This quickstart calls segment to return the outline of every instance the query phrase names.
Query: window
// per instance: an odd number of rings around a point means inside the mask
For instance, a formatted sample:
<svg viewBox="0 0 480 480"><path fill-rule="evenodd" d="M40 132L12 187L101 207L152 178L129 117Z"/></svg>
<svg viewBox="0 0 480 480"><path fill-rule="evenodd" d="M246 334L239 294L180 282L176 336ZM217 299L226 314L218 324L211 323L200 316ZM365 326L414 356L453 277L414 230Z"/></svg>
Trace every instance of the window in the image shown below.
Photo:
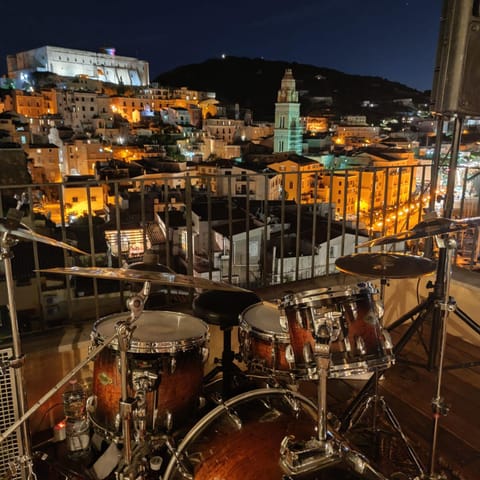
<svg viewBox="0 0 480 480"><path fill-rule="evenodd" d="M78 201L78 197L72 197L72 203L78 203L79 199Z"/></svg>

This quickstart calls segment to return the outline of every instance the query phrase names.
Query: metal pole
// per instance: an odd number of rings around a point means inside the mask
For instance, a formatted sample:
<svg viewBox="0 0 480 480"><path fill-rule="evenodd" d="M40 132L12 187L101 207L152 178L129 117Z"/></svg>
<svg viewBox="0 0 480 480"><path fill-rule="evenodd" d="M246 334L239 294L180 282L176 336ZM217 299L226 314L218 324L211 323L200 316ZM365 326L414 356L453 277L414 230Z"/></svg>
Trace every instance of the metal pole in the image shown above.
<svg viewBox="0 0 480 480"><path fill-rule="evenodd" d="M4 264L7 292L9 316L10 316L14 357L10 363L10 367L14 369L16 383L16 392L18 407L18 413L21 418L24 415L26 407L26 391L23 373L24 356L21 351L21 345L14 294L13 274L12 271L10 245L12 241L7 231L2 238L2 257ZM28 459L31 459L31 443L28 425L22 421L21 438L24 448L24 453Z"/></svg>
<svg viewBox="0 0 480 480"><path fill-rule="evenodd" d="M436 478L434 473L435 469L436 452L438 435L439 418L448 413L448 409L441 395L444 357L446 342L447 319L450 311L454 311L455 305L450 301L449 294L452 261L456 244L455 239L447 239L446 242L447 255L445 260L444 279L445 286L444 291L444 299L441 307L443 311L441 328L439 328L441 336L440 341L439 363L437 373L435 397L432 400L433 421L432 428L432 438L430 454L430 464L429 472L432 479Z"/></svg>
<svg viewBox="0 0 480 480"><path fill-rule="evenodd" d="M458 156L461 135L462 131L463 120L460 116L455 116L454 121L454 128L448 176L447 185L447 189L444 207L444 216L447 218L452 218L454 206L454 194Z"/></svg>

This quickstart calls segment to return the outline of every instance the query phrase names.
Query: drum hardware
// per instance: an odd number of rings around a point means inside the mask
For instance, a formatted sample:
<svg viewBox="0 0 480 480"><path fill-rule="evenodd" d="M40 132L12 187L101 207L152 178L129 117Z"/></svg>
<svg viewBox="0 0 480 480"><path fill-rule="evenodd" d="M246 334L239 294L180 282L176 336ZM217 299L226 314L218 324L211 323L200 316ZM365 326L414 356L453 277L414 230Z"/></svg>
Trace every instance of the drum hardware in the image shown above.
<svg viewBox="0 0 480 480"><path fill-rule="evenodd" d="M142 313L144 305L150 291L150 282L146 281L141 292L131 297L127 300L127 307L130 311L130 316L123 320L119 320L115 325L115 329L117 334L120 363L121 394L119 404L119 411L121 423L123 450L123 460L126 465L130 464L132 460L132 434L131 430L134 410L133 406L136 400L129 396L128 387L128 362L127 353L129 350L133 333L136 327L134 324ZM141 438L145 437L145 432L141 430L137 434Z"/></svg>
<svg viewBox="0 0 480 480"><path fill-rule="evenodd" d="M337 259L336 265L339 270L349 274L373 276L378 272L382 275L380 297L383 303L385 287L388 278L405 278L421 276L430 274L436 268L434 262L423 258L403 254L382 252L376 253L355 254ZM366 395L356 404L356 408L350 412L348 426L342 418L339 422L339 431L345 432L353 429L357 425L371 412L371 424L369 431L373 433L375 441L377 443L379 410L383 413L386 420L403 441L409 455L419 472L423 472L424 468L419 458L401 427L400 423L383 397L379 395L379 383L381 375L381 368L374 368L373 373L369 381L373 393ZM389 331L383 327L383 321L381 321L382 327L382 344L385 351L393 352L394 347ZM362 346L357 345L357 349L362 349ZM384 318L382 313L379 318Z"/></svg>
<svg viewBox="0 0 480 480"><path fill-rule="evenodd" d="M217 364L204 378L204 384L207 385L216 378L218 374L222 373L222 395L223 399L229 398L232 394L236 380L245 376L241 370L234 362L236 357L231 344L231 334L233 327L239 325L239 316L248 306L260 302L260 298L253 292L244 290L242 291L222 291L213 290L199 294L194 299L192 305L193 313L206 321L207 323L219 326L223 334L223 345L222 356L220 360L216 359Z"/></svg>
<svg viewBox="0 0 480 480"><path fill-rule="evenodd" d="M6 218L0 220L0 258L3 262L7 292L7 303L11 326L13 350L13 358L2 364L2 371L7 368L13 368L15 373L16 395L19 420L15 422L4 432L0 436L0 444L14 431L20 427L20 440L24 451L11 466L13 472L19 472L27 478L37 477L33 471L32 448L29 429L26 421L29 417L41 404L26 411L26 400L23 370L25 357L21 351L21 343L14 291L14 282L12 264L13 253L12 248L22 239L36 241L59 247L82 254L86 253L65 243L40 235L21 223L23 213L21 209L28 201L28 197L25 192L20 196L14 195L17 202L16 208L12 208L8 210ZM64 385L71 377L70 375L58 388Z"/></svg>
<svg viewBox="0 0 480 480"><path fill-rule="evenodd" d="M335 312L341 314L332 316L335 320L331 325L331 344L329 374L329 378L342 378L372 372L378 368L387 368L394 361L380 321L384 310L376 298L378 291L371 283L365 282L354 285L329 287L293 294L287 294L282 300L282 306L285 310L289 327L289 340L294 352L296 369L295 373L298 378L312 379L311 367L316 367L315 362L311 362L311 356L305 350L305 345L309 343L313 350L316 344L313 335L316 318L330 318L326 313Z"/></svg>
<svg viewBox="0 0 480 480"><path fill-rule="evenodd" d="M456 242L453 238L441 238L440 235L452 233L478 226L480 222L480 217L457 220L438 218L420 223L412 231L373 240L361 246L393 243L400 240L434 236L438 249L438 258L435 283L431 286L432 290L424 301L387 327L389 332L399 327L409 320L413 321L395 345L393 351L397 361L425 368L430 371L436 370L436 389L432 402L433 417L429 461L429 470L427 474L411 448L409 450L412 459L421 473L421 477L433 480L438 478L435 472L436 454L439 418L448 413L448 408L441 396L442 373L444 369L467 368L480 365L480 361L463 364L444 366L444 353L446 345L446 334L447 322L450 312L454 313L470 328L476 333L480 335L480 326L458 307L457 303L449 294L451 273ZM421 327L427 318L431 318L431 331L426 364L414 363L398 356L412 337ZM349 428L354 414L374 386L374 379L370 379L355 398L344 414L342 421L341 431L345 431Z"/></svg>
<svg viewBox="0 0 480 480"><path fill-rule="evenodd" d="M316 316L313 321L313 337L315 341L313 353L317 371L316 375L318 379L317 388L317 437L304 442L297 442L293 436L288 436L283 439L281 446L281 462L283 467L289 475L296 475L324 467L329 464L340 461L339 446L329 438L327 428L327 383L330 360L330 345L340 317L341 312L327 312L322 316Z"/></svg>
<svg viewBox="0 0 480 480"><path fill-rule="evenodd" d="M295 391L281 388L264 388L243 393L229 399L209 412L188 431L170 458L162 480L182 480L186 479L209 480L213 478L235 480L256 480L289 479L297 476L288 473L281 463L292 450L285 449L285 444L289 445L290 438L306 438L315 433L317 418L317 407L314 402ZM299 477L303 479L326 478L344 478L341 474L348 470L348 479L357 478L374 480L385 480L384 476L375 470L362 455L354 450L337 433L329 431L327 444L332 450L332 456L326 464L310 470ZM318 476L317 472L323 468L327 469ZM358 477L352 477L352 473L359 473Z"/></svg>

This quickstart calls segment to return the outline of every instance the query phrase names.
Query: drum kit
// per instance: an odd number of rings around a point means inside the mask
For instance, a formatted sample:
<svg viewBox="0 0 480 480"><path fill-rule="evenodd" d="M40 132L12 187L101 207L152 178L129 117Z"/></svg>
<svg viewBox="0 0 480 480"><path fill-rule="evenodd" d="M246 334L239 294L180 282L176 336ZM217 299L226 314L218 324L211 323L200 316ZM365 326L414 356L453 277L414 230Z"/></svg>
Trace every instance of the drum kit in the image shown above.
<svg viewBox="0 0 480 480"><path fill-rule="evenodd" d="M418 478L436 479L435 458L439 415L435 415L432 438L430 471L426 472L392 412L378 394L379 377L392 365L418 325L416 319L397 345L393 345L389 332L420 312L430 309L439 325L435 355L438 378L433 406L435 413L444 413L441 395L441 374L446 333L446 318L450 310L449 280L455 242L447 234L478 226L478 218L459 220L439 219L418 224L412 231L372 240L358 247L370 248L418 238L436 237L439 247L438 264L422 257L396 253L374 252L353 254L337 259L336 266L342 272L381 280L411 278L437 273L435 288L431 299L386 328L383 324L382 296L370 281L344 286L327 287L298 293L288 292L275 301L263 301L253 292L220 282L163 271L136 270L127 268L75 267L44 269L43 273L115 279L144 284L142 290L127 300L128 311L102 318L93 325L89 354L79 364L27 411L24 395L22 371L23 359L16 320L11 265L11 248L19 238L43 242L79 253L75 247L43 237L21 225L17 214L10 212L7 221L0 223L14 350L14 356L7 366L15 370L19 387L19 419L0 435L0 444L15 430L22 428L25 454L17 462L24 477L34 478L34 460L26 420L89 363L93 362L92 394L84 404L92 434L89 457L82 474L71 475L59 466L65 459L54 460L60 476L101 480L105 478L182 480L299 479L386 480L386 476L346 439L346 433L370 405L381 405L403 440L418 471ZM327 404L328 379L353 379L360 374L370 378L334 428L330 425ZM197 290L192 315L181 312L144 309L152 284ZM219 326L224 335L223 354L216 367L205 376L204 369L209 352L210 325ZM298 392L299 381L316 385L315 400ZM239 353L231 348L231 331L236 325L238 329ZM376 431L375 412L372 430Z"/></svg>

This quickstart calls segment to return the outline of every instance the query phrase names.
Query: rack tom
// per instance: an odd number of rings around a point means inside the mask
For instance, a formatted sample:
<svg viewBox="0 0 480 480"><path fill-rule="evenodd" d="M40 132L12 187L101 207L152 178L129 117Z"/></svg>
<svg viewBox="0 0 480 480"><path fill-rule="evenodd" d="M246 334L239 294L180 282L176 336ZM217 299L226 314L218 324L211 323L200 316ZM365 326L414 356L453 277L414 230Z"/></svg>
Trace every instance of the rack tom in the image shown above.
<svg viewBox="0 0 480 480"><path fill-rule="evenodd" d="M378 292L372 284L367 282L354 285L329 287L285 295L280 303L285 312L290 340L294 355L295 368L307 371L314 368L315 333L322 324L329 332L330 361L328 374L330 378L342 378L354 375L358 375L389 367L393 363L392 344L388 332L382 328L381 321L383 314L383 308L376 297Z"/></svg>

